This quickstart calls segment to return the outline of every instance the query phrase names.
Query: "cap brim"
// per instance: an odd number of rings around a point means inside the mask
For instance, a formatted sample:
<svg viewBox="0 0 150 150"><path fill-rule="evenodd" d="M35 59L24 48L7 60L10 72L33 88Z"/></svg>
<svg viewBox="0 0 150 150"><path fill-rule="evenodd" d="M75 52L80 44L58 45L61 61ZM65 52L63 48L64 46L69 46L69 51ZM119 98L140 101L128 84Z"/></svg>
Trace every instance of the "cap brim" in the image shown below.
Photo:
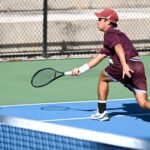
<svg viewBox="0 0 150 150"><path fill-rule="evenodd" d="M105 18L104 15L103 17L101 13L95 13L95 15L99 18Z"/></svg>
<svg viewBox="0 0 150 150"><path fill-rule="evenodd" d="M103 19L107 18L106 19L108 18L104 16L100 13L95 13L95 15L99 18L105 18ZM114 20L109 19L110 21L117 25L117 22L113 21Z"/></svg>

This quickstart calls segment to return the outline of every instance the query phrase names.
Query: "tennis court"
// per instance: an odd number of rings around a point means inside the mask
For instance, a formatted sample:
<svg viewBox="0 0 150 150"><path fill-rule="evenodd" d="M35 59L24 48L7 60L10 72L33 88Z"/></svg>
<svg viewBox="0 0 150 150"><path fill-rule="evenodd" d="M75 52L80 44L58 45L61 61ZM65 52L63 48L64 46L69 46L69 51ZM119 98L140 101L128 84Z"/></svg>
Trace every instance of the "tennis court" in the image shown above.
<svg viewBox="0 0 150 150"><path fill-rule="evenodd" d="M106 8L112 8L118 12L119 16L119 21L118 28L125 32L132 42L139 53L144 64L147 78L148 88L148 96L150 96L150 43L149 34L150 4L148 0L143 1L131 0L133 1L90 0L86 1L78 0L42 0L38 1L30 0L1 0L0 5L0 29L1 33L0 40L0 101L0 150L150 150L150 112L146 110L141 109L134 98L133 93L118 83L110 83L107 107L108 113L110 120L106 121L91 120L90 116L97 110L97 86L100 72L108 65L108 60L106 59L92 69L78 77L68 76L64 76L41 88L34 88L31 84L31 79L37 70L45 68L52 68L62 72L69 71L76 67L81 66L87 62L90 58L95 56L103 46L103 34L99 33L96 26L97 18L94 13ZM56 71L51 78L53 80L56 76ZM110 19L111 15L107 17Z"/></svg>

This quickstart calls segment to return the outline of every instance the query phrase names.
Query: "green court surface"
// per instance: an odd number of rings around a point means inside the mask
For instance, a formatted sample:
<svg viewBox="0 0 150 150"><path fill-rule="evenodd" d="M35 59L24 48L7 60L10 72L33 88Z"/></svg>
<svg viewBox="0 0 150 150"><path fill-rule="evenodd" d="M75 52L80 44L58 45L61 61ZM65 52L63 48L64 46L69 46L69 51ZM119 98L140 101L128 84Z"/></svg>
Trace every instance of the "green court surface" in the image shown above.
<svg viewBox="0 0 150 150"><path fill-rule="evenodd" d="M67 101L78 101L97 100L97 84L100 71L104 69L107 64L107 60L105 60L94 68L82 75L78 77L64 77L57 80L47 86L40 88L33 88L30 83L31 78L34 73L39 69L47 67L55 68L57 70L62 71L66 71L70 70L75 67L82 65L90 59L88 58L82 58L78 59L71 59L51 60L29 61L7 62L0 62L0 66L1 70L0 77L1 81L0 86L0 105L12 105L19 104L42 103L54 102ZM129 98L133 97L133 94L125 88L119 83L110 83L110 91L108 99L112 99ZM150 95L150 56L142 56L141 58L144 63L147 77L148 87L148 92Z"/></svg>

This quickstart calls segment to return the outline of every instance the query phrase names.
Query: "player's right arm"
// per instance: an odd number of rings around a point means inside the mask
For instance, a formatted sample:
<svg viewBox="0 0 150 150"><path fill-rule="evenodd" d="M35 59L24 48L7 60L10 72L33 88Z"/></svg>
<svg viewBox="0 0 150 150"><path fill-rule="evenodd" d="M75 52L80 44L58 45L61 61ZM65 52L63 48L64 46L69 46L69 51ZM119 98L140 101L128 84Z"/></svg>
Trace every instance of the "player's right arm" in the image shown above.
<svg viewBox="0 0 150 150"><path fill-rule="evenodd" d="M130 79L131 77L131 71L133 74L133 71L128 65L126 62L125 56L123 48L121 44L117 44L116 46L115 44L115 51L117 55L118 56L123 69L122 76L123 80L126 74Z"/></svg>
<svg viewBox="0 0 150 150"><path fill-rule="evenodd" d="M74 68L72 71L72 75L76 76L80 75L80 74L85 72L91 68L95 67L95 66L103 60L106 56L106 54L101 54L99 53L98 55L93 58L88 62L82 66L81 66L78 68Z"/></svg>

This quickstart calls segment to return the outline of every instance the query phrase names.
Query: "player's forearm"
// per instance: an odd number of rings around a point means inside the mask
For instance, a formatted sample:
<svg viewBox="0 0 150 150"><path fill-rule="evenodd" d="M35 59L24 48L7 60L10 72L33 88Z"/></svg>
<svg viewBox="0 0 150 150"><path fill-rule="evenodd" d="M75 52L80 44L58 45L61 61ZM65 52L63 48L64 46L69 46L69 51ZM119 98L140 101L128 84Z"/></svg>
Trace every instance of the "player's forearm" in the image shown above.
<svg viewBox="0 0 150 150"><path fill-rule="evenodd" d="M95 67L96 65L106 57L106 55L100 54L97 55L97 56L93 58L88 62L82 66L80 68L79 66L79 70L82 74L83 73L85 72L91 68Z"/></svg>
<svg viewBox="0 0 150 150"><path fill-rule="evenodd" d="M135 72L130 68L126 62L125 54L121 44L118 44L115 48L116 53L120 60L120 62L123 68L122 76L123 80L126 74L129 78L131 78L131 73L130 72L134 73L132 72Z"/></svg>
<svg viewBox="0 0 150 150"><path fill-rule="evenodd" d="M121 44L119 44L115 46L115 51L117 55L119 58L120 62L122 66L126 65L126 61L125 54L123 48Z"/></svg>

